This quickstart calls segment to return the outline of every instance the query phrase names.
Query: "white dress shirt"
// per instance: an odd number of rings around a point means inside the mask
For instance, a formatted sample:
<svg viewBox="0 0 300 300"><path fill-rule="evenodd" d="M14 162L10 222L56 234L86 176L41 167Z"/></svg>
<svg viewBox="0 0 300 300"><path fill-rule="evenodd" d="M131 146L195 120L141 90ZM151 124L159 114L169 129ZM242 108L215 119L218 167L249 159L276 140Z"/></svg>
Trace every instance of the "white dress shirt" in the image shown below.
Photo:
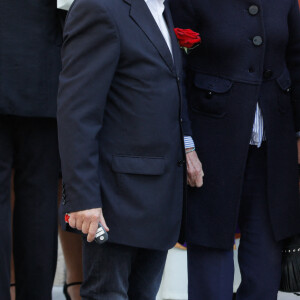
<svg viewBox="0 0 300 300"><path fill-rule="evenodd" d="M165 8L164 4L164 0L144 0L147 5L160 30L167 44L171 54L172 56L172 44L170 34L165 20L163 16L163 13Z"/></svg>

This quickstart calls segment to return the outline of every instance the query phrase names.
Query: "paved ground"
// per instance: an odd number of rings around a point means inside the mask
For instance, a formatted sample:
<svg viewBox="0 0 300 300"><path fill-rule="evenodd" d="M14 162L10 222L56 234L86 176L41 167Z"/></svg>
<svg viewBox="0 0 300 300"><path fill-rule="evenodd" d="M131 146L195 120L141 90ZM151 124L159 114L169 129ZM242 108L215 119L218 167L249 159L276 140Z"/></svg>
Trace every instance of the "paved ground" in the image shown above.
<svg viewBox="0 0 300 300"><path fill-rule="evenodd" d="M53 289L53 294L52 292L53 298L53 300L65 300L65 298L62 291L62 287L55 286Z"/></svg>
<svg viewBox="0 0 300 300"><path fill-rule="evenodd" d="M64 282L65 274L64 260L60 243L60 241L58 247L58 252L57 267L55 279L54 284L56 286L62 286ZM55 297L54 299L56 300Z"/></svg>
<svg viewBox="0 0 300 300"><path fill-rule="evenodd" d="M57 270L55 280L55 285L53 289L53 300L65 300L64 296L62 292L62 288L64 280L64 261L61 249L59 244L58 259ZM295 295L290 294L286 294L280 293L278 297L278 300L300 300L300 298ZM185 299L175 299L178 300L187 300ZM171 300L173 299L169 299L167 300ZM263 300L265 299L260 299Z"/></svg>
<svg viewBox="0 0 300 300"><path fill-rule="evenodd" d="M65 299L62 292L62 287L54 287L53 292L53 300L65 300ZM278 300L299 300L300 298L294 295L287 294L283 294L281 293L278 298ZM182 300L184 300L183 298Z"/></svg>

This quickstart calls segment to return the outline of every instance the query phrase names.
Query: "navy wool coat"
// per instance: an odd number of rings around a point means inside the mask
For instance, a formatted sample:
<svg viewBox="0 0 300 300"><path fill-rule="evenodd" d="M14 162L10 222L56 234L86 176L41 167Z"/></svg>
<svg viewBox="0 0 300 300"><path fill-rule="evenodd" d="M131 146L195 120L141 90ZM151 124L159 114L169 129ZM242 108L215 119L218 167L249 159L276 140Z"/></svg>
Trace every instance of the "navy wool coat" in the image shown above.
<svg viewBox="0 0 300 300"><path fill-rule="evenodd" d="M226 1L216 0L170 0L175 26L181 28L188 28L200 33L203 43L186 56L186 79L190 116L194 138L199 156L205 172L204 185L202 189L190 189L188 197L188 242L206 246L227 249L232 248L237 223L244 173L257 101L262 109L267 140L268 174L268 197L270 220L276 241L300 232L300 208L298 194L296 133L300 128L300 19L297 0L243 0L239 1L233 0Z"/></svg>
<svg viewBox="0 0 300 300"><path fill-rule="evenodd" d="M184 151L181 121L181 90L180 86L181 64L180 50L175 36L170 12L166 8L166 19L171 33L173 48L173 59L166 43L145 2L138 0L75 0L66 21L62 54L63 68L60 78L58 102L58 122L60 150L64 183L64 197L61 211L65 213L101 207L110 230L109 237L110 242L138 247L164 250L173 247L178 240L182 215L184 183Z"/></svg>
<svg viewBox="0 0 300 300"><path fill-rule="evenodd" d="M1 13L0 26L0 114L5 114L29 117L56 117L57 103L58 76L61 69L60 47L62 43L61 12L56 8L57 0L26 0L18 1L0 0L0 9Z"/></svg>

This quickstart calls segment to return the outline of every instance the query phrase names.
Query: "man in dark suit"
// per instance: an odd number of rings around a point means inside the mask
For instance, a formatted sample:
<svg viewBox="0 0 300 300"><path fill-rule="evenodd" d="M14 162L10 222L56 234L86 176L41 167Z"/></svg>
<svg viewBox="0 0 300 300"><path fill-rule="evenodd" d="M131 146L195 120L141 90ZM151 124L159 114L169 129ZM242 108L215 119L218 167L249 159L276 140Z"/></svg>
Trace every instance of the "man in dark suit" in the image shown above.
<svg viewBox="0 0 300 300"><path fill-rule="evenodd" d="M70 213L69 225L88 235L83 244L84 278L81 293L84 299L118 300L127 299L154 300L158 290L168 249L174 246L179 236L182 214L185 177L185 159L183 139L181 104L181 71L180 54L169 11L162 1L118 0L107 1L99 0L77 0L71 9L66 23L63 50L63 68L60 78L58 106L58 119L59 139L64 185L63 213ZM101 246L93 242L99 220L109 233L109 242ZM199 163L194 159L198 173L192 184L200 186L203 181ZM191 135L187 121L183 134Z"/></svg>
<svg viewBox="0 0 300 300"><path fill-rule="evenodd" d="M11 228L10 193L11 171L14 167L15 208L14 213L14 252L16 283L16 299L51 299L51 293L56 266L57 240L57 184L59 168L56 117L56 98L59 72L61 68L60 57L60 47L62 39L61 28L56 7L56 0L36 0L17 1L1 0L0 5L1 14L0 39L0 143L0 233L1 237L0 248L0 300L10 300L10 280Z"/></svg>

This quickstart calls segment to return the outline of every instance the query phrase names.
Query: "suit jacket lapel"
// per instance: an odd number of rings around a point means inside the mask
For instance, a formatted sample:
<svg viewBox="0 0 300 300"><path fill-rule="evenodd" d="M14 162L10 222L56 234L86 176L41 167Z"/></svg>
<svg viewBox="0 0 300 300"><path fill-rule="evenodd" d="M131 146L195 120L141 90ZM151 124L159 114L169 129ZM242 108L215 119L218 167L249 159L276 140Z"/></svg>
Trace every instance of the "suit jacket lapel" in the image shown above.
<svg viewBox="0 0 300 300"><path fill-rule="evenodd" d="M180 71L181 67L181 56L180 49L177 38L174 31L174 26L172 18L170 9L168 3L168 1L165 1L165 8L164 15L169 31L169 33L171 37L172 49L174 62L176 69L177 74L179 75L178 72Z"/></svg>
<svg viewBox="0 0 300 300"><path fill-rule="evenodd" d="M130 16L135 22L143 31L154 46L157 50L172 72L175 72L175 70L172 56L169 49L167 44L160 30L153 17L144 0L132 0L130 1L125 1L131 4Z"/></svg>

